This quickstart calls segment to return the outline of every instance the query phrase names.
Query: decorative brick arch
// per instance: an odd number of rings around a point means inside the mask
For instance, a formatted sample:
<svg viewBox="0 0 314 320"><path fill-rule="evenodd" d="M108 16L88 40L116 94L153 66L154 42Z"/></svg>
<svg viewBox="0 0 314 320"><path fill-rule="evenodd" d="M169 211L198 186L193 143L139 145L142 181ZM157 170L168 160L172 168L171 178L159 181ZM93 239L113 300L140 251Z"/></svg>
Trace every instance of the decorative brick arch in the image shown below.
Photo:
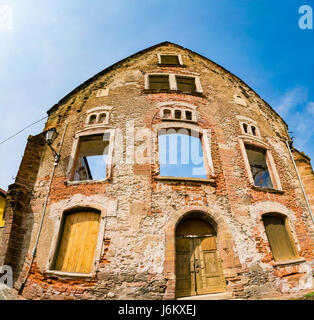
<svg viewBox="0 0 314 320"><path fill-rule="evenodd" d="M190 206L173 213L169 218L165 228L165 251L164 272L164 276L167 281L167 287L164 299L175 299L175 285L176 281L175 266L176 251L175 246L175 239L176 227L182 220L185 217L192 213L197 212L203 214L203 218L211 223L216 230L217 234L217 248L220 253L220 256L222 260L222 265L223 269L230 268L229 264L231 263L232 267L239 265L239 260L235 255L233 249L235 244L230 230L220 211L214 210L209 210L208 207L194 207ZM222 254L225 249L228 254L228 261L227 256Z"/></svg>

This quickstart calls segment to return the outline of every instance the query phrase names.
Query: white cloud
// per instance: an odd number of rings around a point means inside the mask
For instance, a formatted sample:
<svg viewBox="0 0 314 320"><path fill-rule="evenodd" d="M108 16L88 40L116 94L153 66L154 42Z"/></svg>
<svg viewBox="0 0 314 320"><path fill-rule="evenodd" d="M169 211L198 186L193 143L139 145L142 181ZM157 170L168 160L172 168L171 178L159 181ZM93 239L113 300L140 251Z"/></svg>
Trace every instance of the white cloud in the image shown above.
<svg viewBox="0 0 314 320"><path fill-rule="evenodd" d="M289 114L290 110L305 102L307 98L307 90L304 88L300 87L296 87L292 89L288 91L287 91L281 100L276 110L282 117L284 117Z"/></svg>
<svg viewBox="0 0 314 320"><path fill-rule="evenodd" d="M312 102L308 102L306 108L307 112L313 115L314 115L314 102L310 101Z"/></svg>
<svg viewBox="0 0 314 320"><path fill-rule="evenodd" d="M11 6L7 5L0 5L0 29L11 30L13 29L13 10Z"/></svg>

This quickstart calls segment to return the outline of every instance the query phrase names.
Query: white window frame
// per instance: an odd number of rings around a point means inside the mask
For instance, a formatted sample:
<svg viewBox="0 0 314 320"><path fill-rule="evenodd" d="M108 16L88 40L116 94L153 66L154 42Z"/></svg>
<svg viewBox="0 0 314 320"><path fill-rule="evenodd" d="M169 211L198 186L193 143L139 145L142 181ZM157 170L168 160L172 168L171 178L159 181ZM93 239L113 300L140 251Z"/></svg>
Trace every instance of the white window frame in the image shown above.
<svg viewBox="0 0 314 320"><path fill-rule="evenodd" d="M153 127L154 136L157 142L155 145L154 155L155 153L156 155L155 161L156 169L158 168L158 178L162 178L164 176L160 176L159 152L158 137L158 132L162 129L169 129L173 128L176 129L180 129L180 128L198 132L200 136L203 154L204 160L204 164L207 176L207 179L211 178L215 174L212 157L211 150L211 133L210 129L206 130L201 128L197 125L191 123L183 122L177 122L167 123L163 122ZM180 180L180 177L171 177L171 179L176 180L176 179ZM188 178L194 179L190 177L181 177L183 178L190 179Z"/></svg>
<svg viewBox="0 0 314 320"><path fill-rule="evenodd" d="M113 153L114 145L115 129L99 128L93 128L91 129L78 131L75 135L69 162L66 174L67 178L67 184L73 185L77 184L92 183L103 181L106 181L110 179L112 175ZM106 167L106 178L101 180L87 180L73 181L73 175L74 167L76 163L77 159L77 155L79 144L81 138L90 136L100 134L104 135L105 133L109 133L109 146Z"/></svg>
<svg viewBox="0 0 314 320"><path fill-rule="evenodd" d="M255 146L262 149L266 151L265 154L265 158L270 177L273 185L272 189L276 190L283 191L278 172L277 171L276 166L268 145L265 143L260 141L257 143L252 139L245 139L239 138L239 143L246 169L249 179L251 186L255 186L254 187L263 189L265 187L260 187L255 185L251 169L245 146L245 144Z"/></svg>
<svg viewBox="0 0 314 320"><path fill-rule="evenodd" d="M199 75L186 74L168 73L146 73L144 76L144 86L145 90L149 90L150 89L149 82L149 76L157 75L164 76L168 76L169 78L169 89L172 91L178 91L177 86L176 76L182 77L193 78L194 78L195 82L195 85L196 93L203 93L203 90L201 84Z"/></svg>
<svg viewBox="0 0 314 320"><path fill-rule="evenodd" d="M87 113L87 115L85 121L85 127L89 127L87 126L93 127L102 126L109 123L110 113L113 107L111 106L101 106L99 107L93 108L88 110ZM102 114L105 114L106 116L105 121L100 123L98 122ZM90 120L92 116L96 116L96 119L95 123L91 124L90 125Z"/></svg>
<svg viewBox="0 0 314 320"><path fill-rule="evenodd" d="M182 54L181 56L181 54L173 53L159 53L157 54L158 60L158 64L161 64L161 56L176 56L178 57L179 65L182 66L183 66Z"/></svg>

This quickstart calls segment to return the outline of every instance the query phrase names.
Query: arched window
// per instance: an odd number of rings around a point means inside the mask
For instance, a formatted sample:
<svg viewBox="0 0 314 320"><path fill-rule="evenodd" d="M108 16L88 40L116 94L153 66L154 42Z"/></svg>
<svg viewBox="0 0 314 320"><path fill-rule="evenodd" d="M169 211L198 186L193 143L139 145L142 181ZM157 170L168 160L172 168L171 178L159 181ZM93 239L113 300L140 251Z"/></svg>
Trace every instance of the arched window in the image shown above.
<svg viewBox="0 0 314 320"><path fill-rule="evenodd" d="M63 219L61 226L61 232L59 238L59 243L55 257L54 270L72 273L91 273L92 265L93 264L99 231L100 217L100 211L88 208L89 209L83 209L73 210L65 213Z"/></svg>
<svg viewBox="0 0 314 320"><path fill-rule="evenodd" d="M282 261L294 259L298 257L297 252L288 228L287 221L286 217L279 214L273 213L269 213L271 214L266 214L262 216L263 221L268 239L275 262L276 261Z"/></svg>

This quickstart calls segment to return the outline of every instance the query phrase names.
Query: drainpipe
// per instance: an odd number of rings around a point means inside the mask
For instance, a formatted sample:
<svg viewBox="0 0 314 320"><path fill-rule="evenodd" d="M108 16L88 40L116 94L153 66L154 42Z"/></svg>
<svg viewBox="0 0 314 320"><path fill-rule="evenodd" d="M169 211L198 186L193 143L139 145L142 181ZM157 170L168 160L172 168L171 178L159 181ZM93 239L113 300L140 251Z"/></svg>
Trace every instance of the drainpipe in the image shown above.
<svg viewBox="0 0 314 320"><path fill-rule="evenodd" d="M26 275L19 289L19 294L21 294L24 288L26 282L30 273L36 254L38 244L40 235L42 228L48 200L50 193L52 182L56 168L60 158L60 154L64 139L65 134L68 124L66 124L65 127L61 140L59 148L58 153L53 156L55 156L55 160L50 178L48 188L43 208L42 213L41 219L37 236L36 241L34 247L32 251L31 261Z"/></svg>
<svg viewBox="0 0 314 320"><path fill-rule="evenodd" d="M296 165L290 148L289 141L286 141L287 149L288 147L289 153L291 158L296 172L298 177L298 179L300 183L303 194L308 208L310 215L312 219L313 224L314 222L314 220L312 212L306 195L301 179Z"/></svg>

